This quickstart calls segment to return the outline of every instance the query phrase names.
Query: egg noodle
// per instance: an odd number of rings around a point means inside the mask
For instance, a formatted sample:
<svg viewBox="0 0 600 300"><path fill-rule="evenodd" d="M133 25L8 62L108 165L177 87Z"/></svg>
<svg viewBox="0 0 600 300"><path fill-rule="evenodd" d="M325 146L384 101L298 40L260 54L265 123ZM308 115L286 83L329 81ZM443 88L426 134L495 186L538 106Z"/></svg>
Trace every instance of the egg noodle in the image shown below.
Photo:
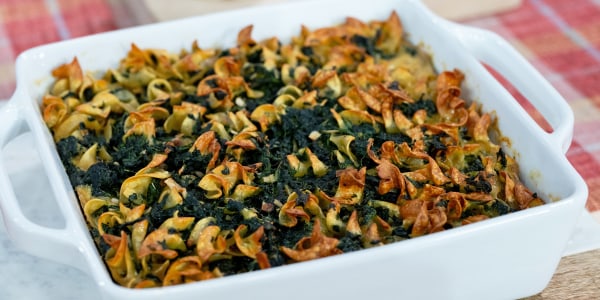
<svg viewBox="0 0 600 300"><path fill-rule="evenodd" d="M294 263L392 243L469 224L545 203L519 181L518 165L489 137L494 121L489 113L481 113L477 104L460 98L463 75L459 70L435 71L427 53L407 41L396 12L386 20L365 22L349 17L343 24L312 30L305 27L285 45L275 37L255 42L250 25L239 32L236 46L228 49L205 49L196 43L177 54L157 49L140 49L134 44L115 70L110 68L101 79L83 71L76 59L53 70L55 81L43 98L42 115L54 138L60 156L78 198L89 229L114 281L123 286L140 288L181 284Z"/></svg>

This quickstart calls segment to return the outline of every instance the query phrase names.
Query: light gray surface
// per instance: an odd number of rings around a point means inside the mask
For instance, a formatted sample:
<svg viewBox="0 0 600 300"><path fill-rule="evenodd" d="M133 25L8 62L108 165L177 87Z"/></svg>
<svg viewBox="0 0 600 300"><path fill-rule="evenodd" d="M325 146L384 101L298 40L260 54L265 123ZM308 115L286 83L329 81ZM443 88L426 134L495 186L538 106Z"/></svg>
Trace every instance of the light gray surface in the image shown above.
<svg viewBox="0 0 600 300"><path fill-rule="evenodd" d="M0 299L4 300L47 299L82 299L91 300L100 299L98 291L91 277L77 269L29 255L13 243L8 235L1 214L0 217L0 270ZM60 228L64 224L50 190L49 182L45 176L37 153L33 148L33 143L29 134L24 134L7 145L3 150L6 155L5 162L17 195L21 201L22 207L26 216L36 223L46 226Z"/></svg>
<svg viewBox="0 0 600 300"><path fill-rule="evenodd" d="M49 299L88 299L90 300L99 299L98 291L90 277L78 270L70 267L34 257L27 254L18 248L8 239L3 223L0 227L0 280L2 283L2 288L0 288L0 299L6 300Z"/></svg>

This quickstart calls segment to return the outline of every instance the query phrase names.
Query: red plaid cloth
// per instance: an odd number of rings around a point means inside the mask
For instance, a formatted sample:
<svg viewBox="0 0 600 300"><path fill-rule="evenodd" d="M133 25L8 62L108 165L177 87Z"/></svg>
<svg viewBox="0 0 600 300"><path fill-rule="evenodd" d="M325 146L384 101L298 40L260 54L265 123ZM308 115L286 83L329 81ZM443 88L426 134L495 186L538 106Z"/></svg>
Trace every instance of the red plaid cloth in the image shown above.
<svg viewBox="0 0 600 300"><path fill-rule="evenodd" d="M600 216L600 28L600 0L526 0L522 6L515 10L497 15L467 21L463 23L496 31L513 45L536 67L567 100L575 112L576 120L573 143L566 156L589 184L590 194L587 204L588 209ZM14 61L18 54L27 48L50 42L153 21L149 15L140 14L139 9L133 9L131 2L127 5L115 0L0 0L0 99L9 97L14 89ZM536 120L542 119L530 105L523 104ZM508 87L517 97L523 99L512 87Z"/></svg>
<svg viewBox="0 0 600 300"><path fill-rule="evenodd" d="M575 112L575 124L573 144L566 155L570 161L587 182L590 194L587 203L588 210L600 216L600 7L600 1L588 0L567 1L563 0L527 0L516 10L492 16L463 22L467 24L492 30L504 37L524 55L566 99ZM530 105L524 105L538 122L541 117ZM508 87L513 94L517 94L513 88Z"/></svg>

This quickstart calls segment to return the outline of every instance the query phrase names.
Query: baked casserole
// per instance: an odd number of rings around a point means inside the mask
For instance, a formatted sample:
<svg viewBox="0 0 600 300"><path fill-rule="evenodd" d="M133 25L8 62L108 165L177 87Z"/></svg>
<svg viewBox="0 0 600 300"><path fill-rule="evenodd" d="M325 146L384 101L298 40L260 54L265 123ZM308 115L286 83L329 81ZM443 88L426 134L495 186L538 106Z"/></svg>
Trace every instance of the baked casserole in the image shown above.
<svg viewBox="0 0 600 300"><path fill-rule="evenodd" d="M461 98L462 71L456 69L436 72L426 51L407 41L399 17L394 12L385 20L365 23L349 16L343 24L311 30L302 26L300 33L285 45L275 37L259 41L252 39L252 26L244 27L238 34L236 47L226 49L204 48L196 43L177 54L158 49L140 49L134 44L116 69L110 69L100 76L82 70L77 58L51 72L56 80L42 100L43 118L51 133L97 247L115 282L123 286L139 288L180 284L273 267L369 248L447 230L545 203L520 181L517 163L490 136L495 120L490 113L482 113L476 102Z"/></svg>

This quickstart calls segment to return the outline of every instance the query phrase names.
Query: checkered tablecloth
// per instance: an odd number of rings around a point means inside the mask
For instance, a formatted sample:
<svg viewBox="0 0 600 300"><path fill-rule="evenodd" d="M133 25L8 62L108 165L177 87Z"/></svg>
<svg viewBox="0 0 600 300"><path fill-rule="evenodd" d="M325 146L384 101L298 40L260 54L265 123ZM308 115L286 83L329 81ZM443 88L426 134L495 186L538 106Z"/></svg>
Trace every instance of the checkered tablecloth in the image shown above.
<svg viewBox="0 0 600 300"><path fill-rule="evenodd" d="M600 217L600 0L526 0L518 9L487 17L464 21L463 23L495 31L506 39L514 46L534 65L567 100L574 111L576 120L573 143L566 156L585 179L589 187L590 195L587 204L587 209ZM136 0L120 1L116 0L0 0L0 99L9 98L14 88L14 62L19 53L34 46L59 40L155 21L150 14L144 13L142 1ZM536 120L542 119L530 105L523 104ZM509 90L522 99L510 85Z"/></svg>
<svg viewBox="0 0 600 300"><path fill-rule="evenodd" d="M518 9L489 17L466 21L463 23L491 30L501 35L526 57L565 98L575 113L575 123L573 143L567 154L568 159L587 182L590 192L586 207L600 221L600 0L526 0ZM541 118L531 106L523 105L538 122ZM508 89L522 101L522 97L510 85Z"/></svg>

